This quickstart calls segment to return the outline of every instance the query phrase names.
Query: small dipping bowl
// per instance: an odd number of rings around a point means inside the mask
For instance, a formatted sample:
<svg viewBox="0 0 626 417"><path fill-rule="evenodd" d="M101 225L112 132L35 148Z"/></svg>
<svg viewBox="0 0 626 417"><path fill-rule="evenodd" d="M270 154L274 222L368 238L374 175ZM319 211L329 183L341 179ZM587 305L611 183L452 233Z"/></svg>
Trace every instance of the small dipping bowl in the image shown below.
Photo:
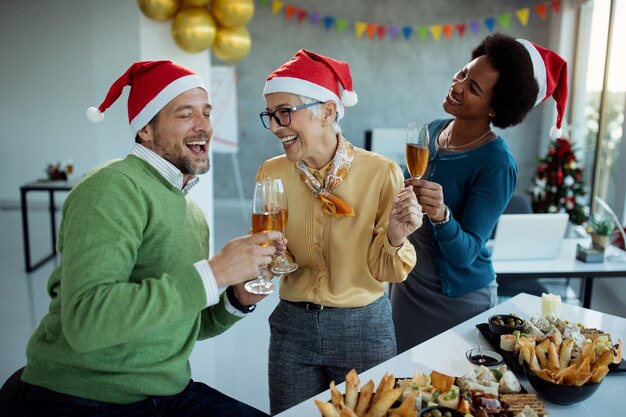
<svg viewBox="0 0 626 417"><path fill-rule="evenodd" d="M503 357L498 353L494 351L482 349L475 348L467 351L466 354L466 358L471 362L476 365L482 365L486 367L490 367L498 365L503 362Z"/></svg>

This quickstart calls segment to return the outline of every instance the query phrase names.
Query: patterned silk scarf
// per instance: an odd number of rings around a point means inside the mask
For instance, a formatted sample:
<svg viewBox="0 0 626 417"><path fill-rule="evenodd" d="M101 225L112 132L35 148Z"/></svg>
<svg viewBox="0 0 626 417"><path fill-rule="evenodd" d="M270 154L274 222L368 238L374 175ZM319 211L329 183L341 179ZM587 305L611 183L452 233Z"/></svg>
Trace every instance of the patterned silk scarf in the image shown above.
<svg viewBox="0 0 626 417"><path fill-rule="evenodd" d="M336 152L329 166L327 175L322 186L318 180L311 172L306 164L301 160L297 162L297 167L301 178L314 194L320 199L322 210L325 214L332 215L339 217L350 217L355 216L354 208L338 197L332 194L332 190L340 185L347 175L349 171L354 155L353 147L342 135L338 135L338 144Z"/></svg>

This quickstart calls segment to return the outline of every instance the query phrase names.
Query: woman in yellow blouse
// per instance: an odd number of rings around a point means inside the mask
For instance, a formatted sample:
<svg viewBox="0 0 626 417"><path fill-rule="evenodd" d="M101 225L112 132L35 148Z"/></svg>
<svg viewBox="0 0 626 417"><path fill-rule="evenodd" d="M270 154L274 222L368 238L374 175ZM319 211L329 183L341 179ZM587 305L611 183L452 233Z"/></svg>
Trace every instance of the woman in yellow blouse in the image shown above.
<svg viewBox="0 0 626 417"><path fill-rule="evenodd" d="M352 90L352 81L348 64L301 49L292 59L268 76L264 90L267 107L261 114L262 122L281 142L286 154L263 162L257 173L257 179L268 177L282 178L289 203L289 220L285 234L288 242L286 255L298 264L298 270L282 278L280 285L280 302L270 317L269 380L271 414L276 414L328 388L330 381L341 382L352 367L361 372L395 355L396 345L389 300L385 295L385 282L402 282L416 263L416 252L406 237L422 225L422 211L410 186L404 189L402 173L396 162L353 146L342 135L338 122L344 115L346 106L356 105L356 95Z"/></svg>

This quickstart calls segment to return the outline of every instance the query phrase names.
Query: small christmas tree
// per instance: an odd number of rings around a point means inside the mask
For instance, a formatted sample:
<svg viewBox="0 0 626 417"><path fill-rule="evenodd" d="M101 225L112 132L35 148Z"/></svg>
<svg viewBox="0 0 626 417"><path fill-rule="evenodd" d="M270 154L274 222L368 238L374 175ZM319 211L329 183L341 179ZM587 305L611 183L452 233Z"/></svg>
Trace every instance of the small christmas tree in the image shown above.
<svg viewBox="0 0 626 417"><path fill-rule="evenodd" d="M567 212L571 222L578 225L587 221L586 208L580 201L585 194L583 180L583 169L578 167L575 154L569 141L563 138L559 138L552 142L549 147L548 154L540 160L533 178L533 184L529 191L532 196L532 205L534 213L548 213Z"/></svg>

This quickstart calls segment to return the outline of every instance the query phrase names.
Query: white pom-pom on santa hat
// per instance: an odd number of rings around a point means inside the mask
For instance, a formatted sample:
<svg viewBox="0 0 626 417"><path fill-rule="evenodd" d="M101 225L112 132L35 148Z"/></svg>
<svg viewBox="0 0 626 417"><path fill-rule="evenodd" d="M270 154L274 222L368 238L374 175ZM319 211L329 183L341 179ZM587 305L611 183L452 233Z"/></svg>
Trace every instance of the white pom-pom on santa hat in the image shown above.
<svg viewBox="0 0 626 417"><path fill-rule="evenodd" d="M341 95L341 99L344 105L344 106L349 107L356 105L358 101L358 95L353 91L344 90Z"/></svg>
<svg viewBox="0 0 626 417"><path fill-rule="evenodd" d="M98 108L94 107L89 107L86 111L86 115L87 119L93 123L98 123L103 121L104 117L104 115Z"/></svg>
<svg viewBox="0 0 626 417"><path fill-rule="evenodd" d="M354 92L351 72L347 62L337 60L303 49L297 52L294 57L270 74L267 78L263 93L265 95L281 92L293 94L311 98L321 102L334 101L337 105L337 120L342 119L345 113L344 107L354 106L358 101L358 95Z"/></svg>
<svg viewBox="0 0 626 417"><path fill-rule="evenodd" d="M550 136L552 139L556 139L561 138L563 133L563 129L561 128L557 128L556 126L552 126L550 132Z"/></svg>
<svg viewBox="0 0 626 417"><path fill-rule="evenodd" d="M568 97L567 63L564 59L554 52L524 39L517 39L526 49L529 53L531 60L534 74L539 90L535 105L537 105L550 97L552 97L556 103L556 109L557 115L555 125L551 128L550 135L553 139L560 138L563 133L562 124Z"/></svg>

